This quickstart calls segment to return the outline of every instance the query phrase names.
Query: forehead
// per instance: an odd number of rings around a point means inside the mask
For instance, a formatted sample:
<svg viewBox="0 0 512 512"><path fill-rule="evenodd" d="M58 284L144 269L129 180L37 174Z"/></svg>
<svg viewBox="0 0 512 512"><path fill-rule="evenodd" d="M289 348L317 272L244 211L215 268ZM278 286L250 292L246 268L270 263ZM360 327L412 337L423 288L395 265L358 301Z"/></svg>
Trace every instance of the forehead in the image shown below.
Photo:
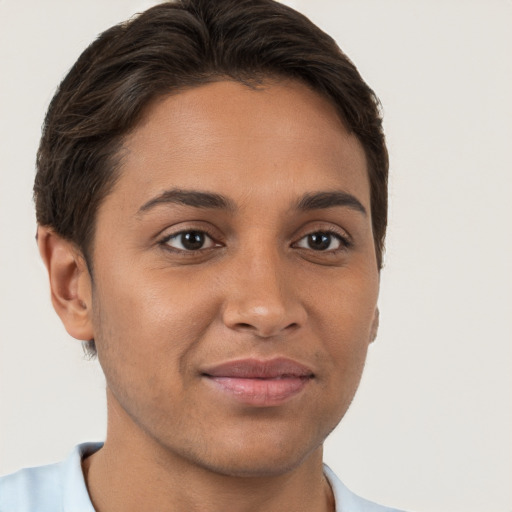
<svg viewBox="0 0 512 512"><path fill-rule="evenodd" d="M208 188L233 197L235 201L242 195L262 193L283 201L285 195L302 194L314 189L343 188L359 197L364 202L369 201L369 189L364 150L354 134L349 134L332 103L303 84L291 81L266 83L256 88L229 81L220 81L161 98L149 106L140 122L124 142L120 181L115 188L121 197L139 198L139 202L172 186L187 189Z"/></svg>

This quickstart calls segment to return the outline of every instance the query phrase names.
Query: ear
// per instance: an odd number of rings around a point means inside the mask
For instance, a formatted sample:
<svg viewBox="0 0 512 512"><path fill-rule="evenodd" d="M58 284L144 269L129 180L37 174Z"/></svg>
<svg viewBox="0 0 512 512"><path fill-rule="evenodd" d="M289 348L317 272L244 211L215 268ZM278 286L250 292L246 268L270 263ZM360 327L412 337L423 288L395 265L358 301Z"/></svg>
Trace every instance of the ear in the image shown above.
<svg viewBox="0 0 512 512"><path fill-rule="evenodd" d="M370 333L370 343L372 343L376 339L378 331L379 323L379 319L380 313L378 308L377 306L374 313L374 317L372 321Z"/></svg>
<svg viewBox="0 0 512 512"><path fill-rule="evenodd" d="M76 339L85 341L94 339L92 319L92 292L91 279L85 259L82 254L73 243L63 238L48 227L38 226L37 240L40 253L49 275L52 304L68 333Z"/></svg>

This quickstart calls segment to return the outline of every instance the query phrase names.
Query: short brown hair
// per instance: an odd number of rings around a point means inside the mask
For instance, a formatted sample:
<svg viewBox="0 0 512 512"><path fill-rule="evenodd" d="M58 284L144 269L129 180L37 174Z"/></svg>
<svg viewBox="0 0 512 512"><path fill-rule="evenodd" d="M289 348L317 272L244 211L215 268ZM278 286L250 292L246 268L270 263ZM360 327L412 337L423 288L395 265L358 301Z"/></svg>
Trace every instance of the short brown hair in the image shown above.
<svg viewBox="0 0 512 512"><path fill-rule="evenodd" d="M372 224L378 265L381 269L387 218L387 190L388 156L383 133L378 99L361 77L356 68L331 38L300 13L273 0L183 0L159 4L128 21L106 30L83 52L60 85L48 109L37 158L37 173L34 186L37 220L40 225L50 226L60 235L73 242L82 250L91 271L95 218L99 205L112 188L120 171L116 157L127 133L135 127L144 108L158 96L222 79L234 80L250 85L267 78L289 78L303 82L328 99L338 111L347 128L357 136L366 153L370 185Z"/></svg>

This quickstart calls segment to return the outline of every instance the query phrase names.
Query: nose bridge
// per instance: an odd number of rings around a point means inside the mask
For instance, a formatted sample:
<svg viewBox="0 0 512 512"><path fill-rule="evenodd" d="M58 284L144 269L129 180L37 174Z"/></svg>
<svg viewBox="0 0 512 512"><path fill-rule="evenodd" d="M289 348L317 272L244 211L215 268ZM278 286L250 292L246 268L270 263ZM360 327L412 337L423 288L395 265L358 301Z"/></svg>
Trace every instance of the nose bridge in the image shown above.
<svg viewBox="0 0 512 512"><path fill-rule="evenodd" d="M230 272L231 285L227 296L224 312L224 322L228 327L238 330L249 330L261 337L269 337L300 326L304 319L304 313L299 299L294 292L293 285L286 267L285 257L278 248L278 244L274 241L273 245L262 241L251 244L240 251Z"/></svg>

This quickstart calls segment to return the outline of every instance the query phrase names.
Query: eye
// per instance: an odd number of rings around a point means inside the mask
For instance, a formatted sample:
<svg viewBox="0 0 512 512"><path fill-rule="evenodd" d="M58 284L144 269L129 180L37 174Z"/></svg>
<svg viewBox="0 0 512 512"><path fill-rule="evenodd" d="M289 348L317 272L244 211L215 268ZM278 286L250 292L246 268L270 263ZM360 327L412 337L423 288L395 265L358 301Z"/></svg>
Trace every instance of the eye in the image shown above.
<svg viewBox="0 0 512 512"><path fill-rule="evenodd" d="M198 251L198 250L211 248L217 246L216 242L206 233L204 231L192 230L182 231L167 237L161 242L164 244L179 251Z"/></svg>
<svg viewBox="0 0 512 512"><path fill-rule="evenodd" d="M295 245L296 247L318 251L335 251L348 245L347 241L337 233L325 231L318 231L307 235L300 239Z"/></svg>

